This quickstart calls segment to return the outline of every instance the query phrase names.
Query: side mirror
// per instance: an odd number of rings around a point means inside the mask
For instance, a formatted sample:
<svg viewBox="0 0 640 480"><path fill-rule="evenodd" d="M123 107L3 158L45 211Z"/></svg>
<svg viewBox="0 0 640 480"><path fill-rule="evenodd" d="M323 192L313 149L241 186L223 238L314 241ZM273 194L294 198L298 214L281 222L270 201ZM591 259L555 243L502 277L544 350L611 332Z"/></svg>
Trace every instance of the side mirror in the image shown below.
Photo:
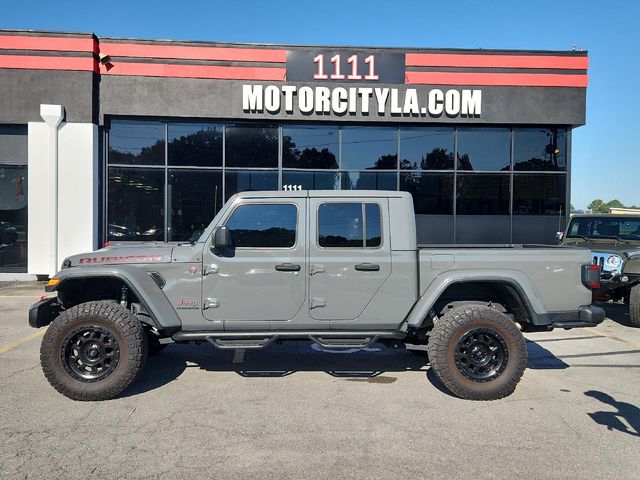
<svg viewBox="0 0 640 480"><path fill-rule="evenodd" d="M556 237L559 243L560 242L563 240L564 236L564 232L556 232Z"/></svg>
<svg viewBox="0 0 640 480"><path fill-rule="evenodd" d="M215 229L213 233L212 240L212 247L216 250L223 250L231 246L231 237L230 232L227 226L220 226Z"/></svg>

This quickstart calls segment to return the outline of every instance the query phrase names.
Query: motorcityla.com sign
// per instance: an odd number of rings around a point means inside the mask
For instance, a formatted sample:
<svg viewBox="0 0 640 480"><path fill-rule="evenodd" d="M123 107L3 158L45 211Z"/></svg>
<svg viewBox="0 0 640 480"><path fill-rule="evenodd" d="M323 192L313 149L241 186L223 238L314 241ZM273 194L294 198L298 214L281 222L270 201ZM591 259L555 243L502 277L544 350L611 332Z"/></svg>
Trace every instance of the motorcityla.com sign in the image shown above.
<svg viewBox="0 0 640 480"><path fill-rule="evenodd" d="M445 115L449 117L465 116L478 117L482 114L482 91L475 89L447 89L433 88L425 92L413 88L375 87L341 87L309 86L244 84L242 88L242 108L245 113L264 113L277 114L283 111L288 114L300 113L305 115L316 114L324 115L328 114L341 115L349 114L406 116L439 117Z"/></svg>

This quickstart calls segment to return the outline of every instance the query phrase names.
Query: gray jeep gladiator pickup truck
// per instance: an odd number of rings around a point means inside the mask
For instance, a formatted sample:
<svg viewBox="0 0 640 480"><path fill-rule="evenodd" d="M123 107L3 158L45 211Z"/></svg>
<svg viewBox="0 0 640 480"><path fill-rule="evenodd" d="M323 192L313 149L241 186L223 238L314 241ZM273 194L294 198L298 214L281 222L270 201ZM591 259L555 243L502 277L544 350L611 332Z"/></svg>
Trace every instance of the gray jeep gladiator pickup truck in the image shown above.
<svg viewBox="0 0 640 480"><path fill-rule="evenodd" d="M67 258L45 289L58 295L33 304L28 321L33 328L50 324L41 344L41 364L49 383L61 393L75 400L101 400L114 397L130 385L142 369L147 354L159 350L167 342L206 341L221 349L261 348L275 340L310 339L326 348L356 348L387 340L426 344L431 367L450 391L462 398L481 400L501 399L513 392L527 365L527 350L521 331L595 326L604 319L604 310L590 305L591 293L588 286L599 280L599 268L592 265L589 250L561 246L463 247L417 247L412 196L404 192L358 191L290 191L238 193L228 201L195 243L115 246Z"/></svg>

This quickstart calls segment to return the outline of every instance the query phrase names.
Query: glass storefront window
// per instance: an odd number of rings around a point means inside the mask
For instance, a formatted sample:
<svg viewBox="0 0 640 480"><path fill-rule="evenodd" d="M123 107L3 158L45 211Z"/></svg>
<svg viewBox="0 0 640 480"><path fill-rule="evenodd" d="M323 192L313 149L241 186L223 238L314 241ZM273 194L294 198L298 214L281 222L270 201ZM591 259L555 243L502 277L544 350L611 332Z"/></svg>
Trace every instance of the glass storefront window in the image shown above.
<svg viewBox="0 0 640 480"><path fill-rule="evenodd" d="M283 148L282 155L284 168L317 169L337 169L339 153L339 130L337 126L314 126L284 125L282 129L282 138Z"/></svg>
<svg viewBox="0 0 640 480"><path fill-rule="evenodd" d="M109 167L108 172L108 216L107 241L164 241L164 169Z"/></svg>
<svg viewBox="0 0 640 480"><path fill-rule="evenodd" d="M510 191L510 176L497 174L458 174L457 179L457 215L509 215Z"/></svg>
<svg viewBox="0 0 640 480"><path fill-rule="evenodd" d="M225 175L226 188L225 193L227 200L236 193L244 191L278 190L278 175L277 171L243 170L226 170Z"/></svg>
<svg viewBox="0 0 640 480"><path fill-rule="evenodd" d="M7 271L26 271L27 261L27 222L28 218L27 199L27 165L0 165L0 269Z"/></svg>
<svg viewBox="0 0 640 480"><path fill-rule="evenodd" d="M412 193L415 213L449 229L445 236L427 236L439 240L461 243L503 243L511 240L533 238L528 221L546 221L566 208L566 174L568 129L559 127L535 128L416 126L399 127L315 124L225 124L203 121L112 119L108 133L108 191L106 239L110 241L127 240L186 241L198 236L226 200L237 192L285 188L319 190L400 190ZM0 212L0 232L5 239L12 236L11 225L2 231L4 223L14 224ZM540 240L546 242L547 223L541 225ZM11 149L0 149L0 165L12 163L1 155ZM422 232L434 229L431 224L417 222ZM26 243L26 213L22 231ZM281 182L278 169L279 159L282 163ZM26 266L26 248L21 261ZM520 173L537 171L561 173ZM165 195L169 204L165 215ZM11 192L15 185L2 188ZM454 174L455 160L459 172ZM509 175L512 166L517 173Z"/></svg>
<svg viewBox="0 0 640 480"><path fill-rule="evenodd" d="M397 190L397 174L394 172L375 172L368 171L364 172L342 172L342 190Z"/></svg>
<svg viewBox="0 0 640 480"><path fill-rule="evenodd" d="M385 127L343 127L342 132L342 150L341 169L397 169L397 139L398 132L397 128Z"/></svg>
<svg viewBox="0 0 640 480"><path fill-rule="evenodd" d="M400 190L410 192L413 197L414 209L416 214L447 215L453 215L453 190L454 178L453 174L426 173L418 172L400 173Z"/></svg>
<svg viewBox="0 0 640 480"><path fill-rule="evenodd" d="M510 171L511 133L511 128L505 128L465 127L457 129L458 148L458 169L463 170L486 171Z"/></svg>
<svg viewBox="0 0 640 480"><path fill-rule="evenodd" d="M558 128L514 128L514 170L523 171L566 171L566 150L567 146L566 129Z"/></svg>
<svg viewBox="0 0 640 480"><path fill-rule="evenodd" d="M168 164L172 166L190 166L221 167L223 153L222 148L223 136L223 125L207 123L180 123L168 122Z"/></svg>
<svg viewBox="0 0 640 480"><path fill-rule="evenodd" d="M227 125L225 135L226 135L225 144L226 167L277 168L278 164L279 135L277 126L271 125L255 125L238 124L234 125Z"/></svg>
<svg viewBox="0 0 640 480"><path fill-rule="evenodd" d="M209 224L223 204L222 193L222 171L210 170L196 170L170 169L168 176L168 189L170 220L170 226L168 230L168 241L196 241Z"/></svg>
<svg viewBox="0 0 640 480"><path fill-rule="evenodd" d="M109 129L109 164L160 165L165 165L165 123L159 121L117 120L113 119Z"/></svg>
<svg viewBox="0 0 640 480"><path fill-rule="evenodd" d="M514 175L513 212L514 215L553 215L566 214L566 175L549 174L545 175L525 174L518 175Z"/></svg>
<svg viewBox="0 0 640 480"><path fill-rule="evenodd" d="M400 167L401 170L454 170L454 128L425 127L407 128L400 128L400 152L401 156Z"/></svg>
<svg viewBox="0 0 640 480"><path fill-rule="evenodd" d="M296 188L314 190L339 190L341 175L339 172L316 171L290 171L284 170L282 176L282 187L289 186Z"/></svg>
<svg viewBox="0 0 640 480"><path fill-rule="evenodd" d="M0 271L9 272L26 272L27 267L28 192L28 179L27 158L28 154L27 125L0 125Z"/></svg>

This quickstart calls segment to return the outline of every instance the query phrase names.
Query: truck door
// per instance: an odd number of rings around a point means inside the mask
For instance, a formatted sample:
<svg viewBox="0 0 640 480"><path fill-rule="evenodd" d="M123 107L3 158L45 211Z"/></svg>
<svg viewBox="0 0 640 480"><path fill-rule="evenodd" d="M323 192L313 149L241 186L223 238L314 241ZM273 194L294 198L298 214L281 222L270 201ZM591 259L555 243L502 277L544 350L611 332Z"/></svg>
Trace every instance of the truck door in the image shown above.
<svg viewBox="0 0 640 480"><path fill-rule="evenodd" d="M390 274L391 262L388 223L382 220L387 217L388 207L388 200L383 198L361 199L351 199L310 198L309 207L311 218L309 232L309 278L310 290L309 299L310 317L319 320L352 320L357 319Z"/></svg>
<svg viewBox="0 0 640 480"><path fill-rule="evenodd" d="M207 243L203 256L204 266L203 293L203 314L208 320L225 322L225 326L241 324L253 327L268 326L270 321L292 319L306 301L306 259L305 255L306 241L306 197L283 199L244 199L230 211L221 224L229 228L233 246L223 252L213 252Z"/></svg>

